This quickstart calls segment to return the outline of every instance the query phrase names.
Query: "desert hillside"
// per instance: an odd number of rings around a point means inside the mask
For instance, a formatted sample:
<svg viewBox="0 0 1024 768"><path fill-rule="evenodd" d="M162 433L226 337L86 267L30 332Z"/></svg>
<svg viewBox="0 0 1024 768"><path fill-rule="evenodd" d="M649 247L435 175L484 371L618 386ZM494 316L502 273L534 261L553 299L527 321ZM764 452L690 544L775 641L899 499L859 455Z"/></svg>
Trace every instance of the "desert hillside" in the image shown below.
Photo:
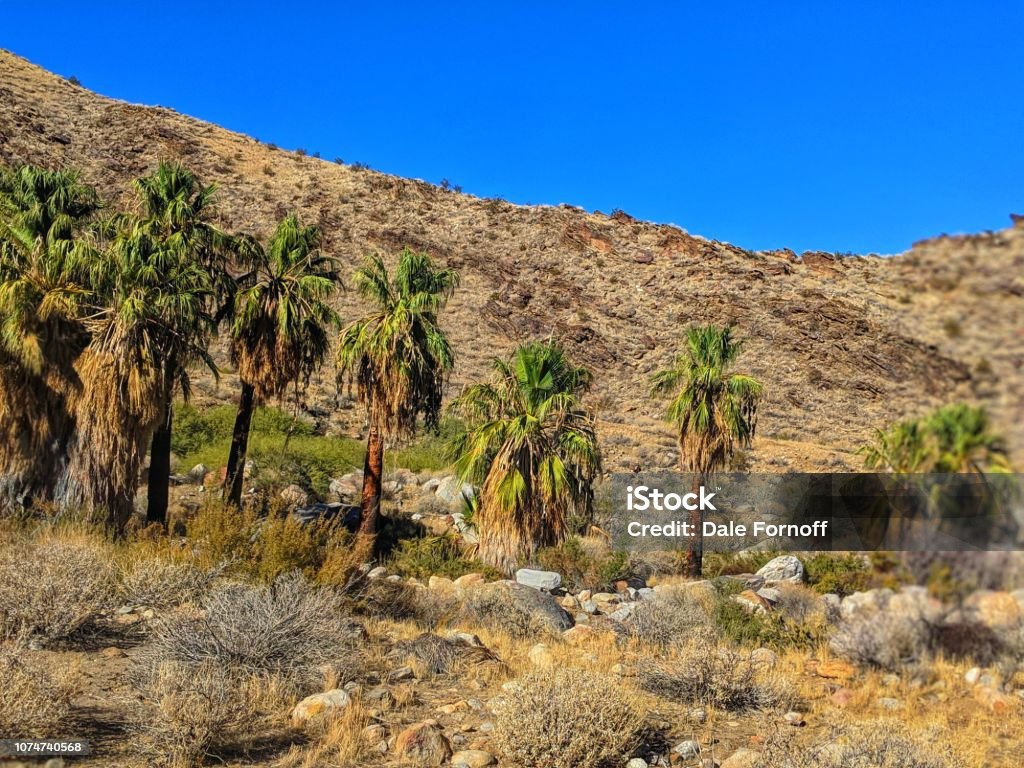
<svg viewBox="0 0 1024 768"><path fill-rule="evenodd" d="M220 188L219 215L229 229L263 235L289 210L323 229L327 250L341 261L347 274L369 250L393 252L405 246L423 250L462 270L463 283L446 316L459 359L452 388L485 374L489 359L521 339L556 335L596 373L595 401L599 408L608 470L675 462L673 439L660 420L660 406L647 398L649 375L670 360L687 323L733 321L748 340L742 366L766 383L767 402L759 423L760 437L748 458L749 468L823 469L860 466L852 452L876 428L954 398L987 404L1019 464L1024 450L1024 225L990 233L925 240L897 258L840 256L826 253L754 252L689 234L678 228L639 221L622 212L592 214L571 206L518 206L281 149L162 108L131 105L93 93L0 50L0 162L78 167L113 205L128 205L129 180L174 157ZM331 415L336 430L352 434L362 430L361 414L338 400L331 372L326 370L309 394L309 407ZM228 400L238 391L230 374L201 382L198 393L203 399ZM359 315L358 299L348 293L339 309L346 320Z"/></svg>

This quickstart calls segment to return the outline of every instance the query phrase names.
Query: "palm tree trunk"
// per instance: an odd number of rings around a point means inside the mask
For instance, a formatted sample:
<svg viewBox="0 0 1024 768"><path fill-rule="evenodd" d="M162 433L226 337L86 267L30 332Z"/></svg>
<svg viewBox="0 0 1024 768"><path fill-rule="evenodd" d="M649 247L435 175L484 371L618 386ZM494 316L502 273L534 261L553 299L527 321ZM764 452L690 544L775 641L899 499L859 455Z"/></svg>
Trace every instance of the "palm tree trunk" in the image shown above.
<svg viewBox="0 0 1024 768"><path fill-rule="evenodd" d="M173 408L169 395L165 400L163 416L152 436L150 451L150 462L147 492L147 522L166 526L169 497L169 487Z"/></svg>
<svg viewBox="0 0 1024 768"><path fill-rule="evenodd" d="M695 509L690 511L688 522L695 534L688 539L687 560L687 575L692 578L700 578L702 574L703 536L703 511L698 503ZM700 489L704 476L700 473L694 473L691 487L691 491L699 496Z"/></svg>
<svg viewBox="0 0 1024 768"><path fill-rule="evenodd" d="M379 429L375 425L371 425L368 438L367 450L365 459L362 495L362 519L360 532L366 534L373 535L377 534L382 484L384 443Z"/></svg>
<svg viewBox="0 0 1024 768"><path fill-rule="evenodd" d="M240 506L243 484L248 442L253 414L255 407L255 387L243 381L238 410L233 430L225 481L225 488L227 492L227 501L236 506Z"/></svg>

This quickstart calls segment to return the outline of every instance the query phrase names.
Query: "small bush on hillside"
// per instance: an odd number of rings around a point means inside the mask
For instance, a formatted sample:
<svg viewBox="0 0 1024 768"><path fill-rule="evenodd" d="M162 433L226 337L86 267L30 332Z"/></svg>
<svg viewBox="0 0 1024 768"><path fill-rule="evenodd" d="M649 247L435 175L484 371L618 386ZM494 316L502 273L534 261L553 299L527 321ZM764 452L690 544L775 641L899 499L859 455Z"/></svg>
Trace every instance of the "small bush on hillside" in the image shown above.
<svg viewBox="0 0 1024 768"><path fill-rule="evenodd" d="M861 665L893 671L921 661L926 653L931 642L931 629L922 619L892 611L881 611L874 613L857 615L842 622L836 630L830 643L831 650L840 657Z"/></svg>
<svg viewBox="0 0 1024 768"><path fill-rule="evenodd" d="M619 763L636 742L642 720L637 702L616 683L597 673L573 668L563 668L552 671L534 672L520 679L495 707L494 740L500 752L516 764L528 768L572 768Z"/></svg>
<svg viewBox="0 0 1024 768"><path fill-rule="evenodd" d="M518 602L510 591L498 585L487 585L468 592L462 601L461 618L469 623L502 631L514 638L521 639L530 639L552 633L551 625L541 615Z"/></svg>
<svg viewBox="0 0 1024 768"><path fill-rule="evenodd" d="M46 540L42 541L13 541L0 548L0 639L9 639L21 635L28 635L46 641L64 641L85 630L98 619L103 611L111 606L116 583L115 569L101 546L83 541Z"/></svg>
<svg viewBox="0 0 1024 768"><path fill-rule="evenodd" d="M631 576L631 570L628 552L610 550L604 541L575 537L571 537L558 546L540 549L535 556L536 565L545 570L556 571L562 575L564 588L577 592L582 589L603 590L616 580Z"/></svg>
<svg viewBox="0 0 1024 768"><path fill-rule="evenodd" d="M436 575L456 578L467 573L478 572L486 570L480 562L465 555L457 537L446 535L403 540L389 562L389 569L405 577L427 578L431 575Z"/></svg>
<svg viewBox="0 0 1024 768"><path fill-rule="evenodd" d="M253 734L266 730L287 705L288 700L277 687L273 679L226 667L208 659L194 664L172 661L164 661L149 669L139 682L139 689L143 702L149 705L133 727L140 737L140 744L156 764L180 768L189 768L201 764L209 757L220 758L224 752L236 750L252 740Z"/></svg>
<svg viewBox="0 0 1024 768"><path fill-rule="evenodd" d="M225 562L235 564L251 563L255 559L253 550L258 528L258 520L254 512L248 507L239 508L212 499L207 501L187 523L186 528L187 539L205 561L209 563Z"/></svg>
<svg viewBox="0 0 1024 768"><path fill-rule="evenodd" d="M908 734L906 724L895 721L879 720L859 723L849 723L835 728L828 740L809 745L796 743L790 736L776 731L765 743L760 755L751 768L964 768L965 764L949 746L937 746L932 734Z"/></svg>
<svg viewBox="0 0 1024 768"><path fill-rule="evenodd" d="M148 674L165 662L195 665L211 663L231 673L241 672L273 677L291 690L302 693L322 679L325 666L332 665L342 669L350 662L354 645L360 636L362 628L342 614L343 602L333 589L311 585L297 572L278 578L272 585L224 584L217 587L201 602L201 613L172 616L161 624L139 658L139 671Z"/></svg>
<svg viewBox="0 0 1024 768"><path fill-rule="evenodd" d="M372 618L396 621L413 621L427 629L435 628L458 613L458 606L455 600L442 594L401 582L390 581L385 579L374 579L363 582L349 593L355 614Z"/></svg>
<svg viewBox="0 0 1024 768"><path fill-rule="evenodd" d="M675 644L691 642L711 642L718 638L718 631L709 608L682 589L660 591L653 599L644 600L636 604L628 617L617 626L617 630L625 637L663 647Z"/></svg>
<svg viewBox="0 0 1024 768"><path fill-rule="evenodd" d="M726 552L708 552L704 554L702 565L705 578L713 579L722 576L754 573L779 553L754 551L734 553ZM680 551L677 555L679 573L684 570L685 565L686 551Z"/></svg>
<svg viewBox="0 0 1024 768"><path fill-rule="evenodd" d="M281 575L293 571L301 571L307 578L316 579L333 551L349 551L352 547L352 537L339 521L326 520L303 523L297 518L287 513L275 512L262 521L255 544L256 575L265 582L272 582Z"/></svg>
<svg viewBox="0 0 1024 768"><path fill-rule="evenodd" d="M74 728L69 721L72 700L77 692L77 679L73 672L52 662L42 663L33 659L33 654L18 645L12 643L0 646L0 734L10 737L27 738L51 738L72 736Z"/></svg>
<svg viewBox="0 0 1024 768"><path fill-rule="evenodd" d="M804 560L808 584L818 594L834 593L843 597L855 592L884 587L896 589L899 585L908 581L907 574L902 572L897 561L886 553L872 553L868 559L856 554L818 553Z"/></svg>
<svg viewBox="0 0 1024 768"><path fill-rule="evenodd" d="M493 652L479 644L473 645L459 638L446 638L430 633L423 633L412 640L403 642L398 645L399 652L414 658L425 670L432 674L452 674L467 668L484 664L501 664L500 660Z"/></svg>
<svg viewBox="0 0 1024 768"><path fill-rule="evenodd" d="M697 703L729 711L785 707L793 704L795 696L789 684L745 651L727 645L709 646L705 643L693 643L683 647L663 660L649 661L639 667L639 679L643 688L672 701L684 704Z"/></svg>

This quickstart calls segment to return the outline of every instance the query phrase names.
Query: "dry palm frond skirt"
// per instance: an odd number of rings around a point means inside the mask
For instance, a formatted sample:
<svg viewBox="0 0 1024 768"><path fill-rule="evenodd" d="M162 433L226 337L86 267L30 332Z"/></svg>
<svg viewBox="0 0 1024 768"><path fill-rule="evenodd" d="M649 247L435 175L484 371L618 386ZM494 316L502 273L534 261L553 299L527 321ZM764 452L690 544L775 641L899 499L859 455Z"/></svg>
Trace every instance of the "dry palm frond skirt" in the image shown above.
<svg viewBox="0 0 1024 768"><path fill-rule="evenodd" d="M93 522L105 521L120 530L130 518L141 471L150 440L163 411L161 402L162 384L158 368L147 361L134 361L104 350L87 349L77 367L83 384L80 396L75 399L76 431L70 443L67 466L58 485L58 500L63 509L81 513Z"/></svg>

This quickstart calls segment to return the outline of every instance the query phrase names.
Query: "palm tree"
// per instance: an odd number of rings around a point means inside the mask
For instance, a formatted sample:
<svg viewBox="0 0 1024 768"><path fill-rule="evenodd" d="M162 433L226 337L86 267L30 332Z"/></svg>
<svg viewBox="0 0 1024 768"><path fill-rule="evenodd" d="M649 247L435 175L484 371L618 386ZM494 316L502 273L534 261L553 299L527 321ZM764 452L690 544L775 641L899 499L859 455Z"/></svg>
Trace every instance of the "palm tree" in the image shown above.
<svg viewBox="0 0 1024 768"><path fill-rule="evenodd" d="M238 371L242 387L228 462L225 487L228 500L235 505L240 504L250 425L257 401L282 396L289 386L305 387L312 373L320 367L330 347L330 330L340 325L339 317L327 302L341 282L333 261L320 253L320 232L315 226L302 226L294 214L280 222L267 247L256 251L251 274L234 296L234 321L231 327L231 354Z"/></svg>
<svg viewBox="0 0 1024 768"><path fill-rule="evenodd" d="M384 441L414 434L420 415L428 427L437 427L444 385L455 360L446 334L439 326L438 315L459 284L459 274L452 268L435 268L429 256L406 248L400 254L393 278L380 256L369 256L355 274L355 283L360 295L375 306L371 314L347 326L342 333L338 355L339 374L357 387L357 398L367 409L369 427L362 496L362 532L376 534L382 483Z"/></svg>
<svg viewBox="0 0 1024 768"><path fill-rule="evenodd" d="M571 533L571 519L589 519L593 508L592 482L601 467L593 414L580 402L590 383L589 371L570 362L559 344L551 340L520 345L508 360L495 359L493 381L469 386L450 408L464 420L466 427L451 441L450 452L461 479L481 485L480 502L474 517L479 533L479 557L486 564L510 574L524 557L531 557L538 547L558 545Z"/></svg>
<svg viewBox="0 0 1024 768"><path fill-rule="evenodd" d="M950 404L939 408L924 417L897 422L888 429L877 431L873 443L862 446L860 452L868 469L879 469L901 474L928 473L963 473L1006 472L1011 467L1003 440L991 432L989 418L984 408L960 404Z"/></svg>
<svg viewBox="0 0 1024 768"><path fill-rule="evenodd" d="M228 235L211 222L216 186L202 186L190 171L178 164L164 162L152 173L137 180L134 185L140 201L141 213L137 218L126 217L122 224L131 228L137 236L151 240L160 248L173 253L172 261L190 260L205 268L210 276L209 291L204 293L207 309L219 319L227 313L236 288L227 267L229 260L246 249L249 241ZM194 362L194 357L181 358L177 352L190 346L171 343L159 359L164 369L160 377L165 389L157 394L161 417L152 438L148 484L147 520L165 524L168 501L174 393L178 388L187 400L189 393L187 367Z"/></svg>
<svg viewBox="0 0 1024 768"><path fill-rule="evenodd" d="M83 308L91 292L88 283L89 263L94 253L82 236L84 228L101 204L95 190L82 182L77 171L53 172L27 165L11 169L0 169L0 454L1 498L27 506L35 498L49 499L72 426L66 401L77 386L72 365L89 339L82 322Z"/></svg>
<svg viewBox="0 0 1024 768"><path fill-rule="evenodd" d="M652 395L672 397L665 416L677 431L681 471L693 474L693 491L697 490L716 471L727 466L737 447L749 447L754 437L758 404L764 388L752 376L730 372L742 348L742 342L735 338L731 328L708 325L687 329L685 351L676 357L671 367L653 376ZM697 534L688 540L688 573L692 576L701 576L703 547L703 514L699 508L691 512L689 522Z"/></svg>
<svg viewBox="0 0 1024 768"><path fill-rule="evenodd" d="M145 227L131 226L116 233L97 269L97 303L87 324L92 338L75 367L84 385L75 400L76 430L69 448L68 465L57 488L63 507L84 511L94 517L103 514L114 531L121 532L132 511L142 463L155 432L166 418L167 394L179 385L187 396L189 389L187 366L195 360L214 367L207 350L216 322L210 310L215 290L210 272L192 257L188 250L168 245L166 238L152 235Z"/></svg>

